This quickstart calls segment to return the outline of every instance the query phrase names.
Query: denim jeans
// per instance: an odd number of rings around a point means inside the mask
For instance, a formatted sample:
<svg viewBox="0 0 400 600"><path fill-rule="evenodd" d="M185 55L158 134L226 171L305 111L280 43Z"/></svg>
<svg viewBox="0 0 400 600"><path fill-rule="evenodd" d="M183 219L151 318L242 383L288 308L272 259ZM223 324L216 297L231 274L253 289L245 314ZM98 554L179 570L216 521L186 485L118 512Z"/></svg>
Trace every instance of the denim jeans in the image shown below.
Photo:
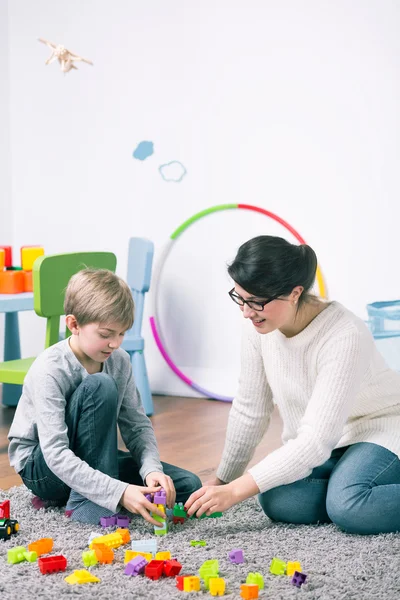
<svg viewBox="0 0 400 600"><path fill-rule="evenodd" d="M68 430L70 449L79 457L95 469L127 483L141 486L145 484L139 474L140 466L129 453L117 449L117 416L116 412L118 392L114 380L105 374L88 375L67 401L65 419ZM44 459L40 446L37 445L20 473L23 482L34 494L45 500L57 500L61 505L69 502L67 508L78 508L89 501L72 490L49 469ZM195 474L175 466L162 462L164 473L172 478L176 491L176 502L185 502L192 493L201 487L201 481ZM105 516L109 511L91 503L90 510L81 511L82 514L92 512L92 517L87 522L98 522L95 507L98 513Z"/></svg>
<svg viewBox="0 0 400 600"><path fill-rule="evenodd" d="M400 531L400 461L397 456L380 445L363 442L334 450L329 458L323 465L316 467L308 477L288 485L280 486L258 495L261 506L266 514L274 521L299 524L327 523L332 522L348 533L367 534L374 534Z"/></svg>

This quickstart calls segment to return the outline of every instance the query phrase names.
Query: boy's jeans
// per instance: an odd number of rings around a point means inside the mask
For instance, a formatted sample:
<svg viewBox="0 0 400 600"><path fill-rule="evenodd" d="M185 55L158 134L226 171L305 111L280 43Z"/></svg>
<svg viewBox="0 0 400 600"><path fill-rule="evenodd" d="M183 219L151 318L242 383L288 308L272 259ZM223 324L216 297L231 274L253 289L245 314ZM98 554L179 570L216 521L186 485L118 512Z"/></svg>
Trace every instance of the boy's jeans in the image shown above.
<svg viewBox="0 0 400 600"><path fill-rule="evenodd" d="M87 376L67 402L65 417L71 449L78 456L92 467L124 482L140 486L144 485L139 473L139 467L129 453L117 450L117 430L116 421L117 387L113 379L104 373ZM76 509L89 504L89 510L80 510L82 518L75 519L98 524L98 514L102 515L112 514L108 510L97 506L73 491L50 470L45 461L39 444L28 459L20 475L24 483L35 495L47 500L58 500L61 504L69 502L67 508ZM162 463L164 473L172 478L176 491L176 502L185 502L190 494L201 487L201 481L196 475L188 471L166 463Z"/></svg>
<svg viewBox="0 0 400 600"><path fill-rule="evenodd" d="M313 470L309 477L290 484L274 488L258 496L261 506L266 514L274 521L302 524L333 522L348 533L373 534L400 531L400 460L395 454L377 444L363 442L334 450L328 461Z"/></svg>

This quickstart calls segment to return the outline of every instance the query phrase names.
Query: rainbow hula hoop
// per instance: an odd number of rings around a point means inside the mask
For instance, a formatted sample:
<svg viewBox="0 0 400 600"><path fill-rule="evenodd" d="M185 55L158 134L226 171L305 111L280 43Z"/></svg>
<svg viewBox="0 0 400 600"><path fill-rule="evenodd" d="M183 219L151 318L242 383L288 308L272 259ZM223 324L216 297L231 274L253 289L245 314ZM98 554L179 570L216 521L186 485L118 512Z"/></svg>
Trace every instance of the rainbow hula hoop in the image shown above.
<svg viewBox="0 0 400 600"><path fill-rule="evenodd" d="M307 244L298 232L284 220L275 214L262 208L245 204L225 204L223 205L217 205L204 210L194 215L177 228L170 237L157 263L155 270L152 287L152 315L150 318L150 324L153 335L158 348L165 361L175 374L184 382L193 389L209 398L226 402L231 402L233 398L214 393L200 386L187 377L177 366L168 354L159 323L157 308L157 304L160 276L164 265L174 243L179 236L194 223L202 218L215 212L234 209L240 209L249 210L260 213L274 220L279 223L284 227L298 240L300 244ZM326 287L323 275L319 266L317 266L316 277L321 297L326 298Z"/></svg>

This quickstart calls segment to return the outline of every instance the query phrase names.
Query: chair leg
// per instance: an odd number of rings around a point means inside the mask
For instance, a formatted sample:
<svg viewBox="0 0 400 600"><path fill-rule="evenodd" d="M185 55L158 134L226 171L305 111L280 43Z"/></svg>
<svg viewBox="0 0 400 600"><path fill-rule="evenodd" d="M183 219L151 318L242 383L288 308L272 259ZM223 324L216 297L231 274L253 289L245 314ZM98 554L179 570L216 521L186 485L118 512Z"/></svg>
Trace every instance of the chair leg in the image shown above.
<svg viewBox="0 0 400 600"><path fill-rule="evenodd" d="M10 312L5 314L4 356L4 361L14 360L21 358L19 330L18 312ZM22 393L22 385L7 384L3 384L2 389L2 405L13 407L17 406L19 400Z"/></svg>
<svg viewBox="0 0 400 600"><path fill-rule="evenodd" d="M143 406L147 416L151 416L154 411L152 396L149 383L145 361L144 355L143 351L136 351L131 353L131 359L133 372L137 388L140 394Z"/></svg>

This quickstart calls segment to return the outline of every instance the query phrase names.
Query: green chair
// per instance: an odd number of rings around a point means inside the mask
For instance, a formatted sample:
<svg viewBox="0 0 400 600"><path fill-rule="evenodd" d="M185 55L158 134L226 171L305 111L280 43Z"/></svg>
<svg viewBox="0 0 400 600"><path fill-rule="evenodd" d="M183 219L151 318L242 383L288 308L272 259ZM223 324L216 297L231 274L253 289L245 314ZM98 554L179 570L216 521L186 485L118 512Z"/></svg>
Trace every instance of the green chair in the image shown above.
<svg viewBox="0 0 400 600"><path fill-rule="evenodd" d="M59 341L60 329L60 317L65 314L63 306L65 293L68 282L72 275L87 267L102 268L115 272L116 264L116 256L110 252L80 252L45 256L39 258L35 261L33 269L34 308L36 314L47 319L45 342L45 349ZM0 383L22 385L26 374L36 357L0 362ZM66 336L71 332L67 331Z"/></svg>

